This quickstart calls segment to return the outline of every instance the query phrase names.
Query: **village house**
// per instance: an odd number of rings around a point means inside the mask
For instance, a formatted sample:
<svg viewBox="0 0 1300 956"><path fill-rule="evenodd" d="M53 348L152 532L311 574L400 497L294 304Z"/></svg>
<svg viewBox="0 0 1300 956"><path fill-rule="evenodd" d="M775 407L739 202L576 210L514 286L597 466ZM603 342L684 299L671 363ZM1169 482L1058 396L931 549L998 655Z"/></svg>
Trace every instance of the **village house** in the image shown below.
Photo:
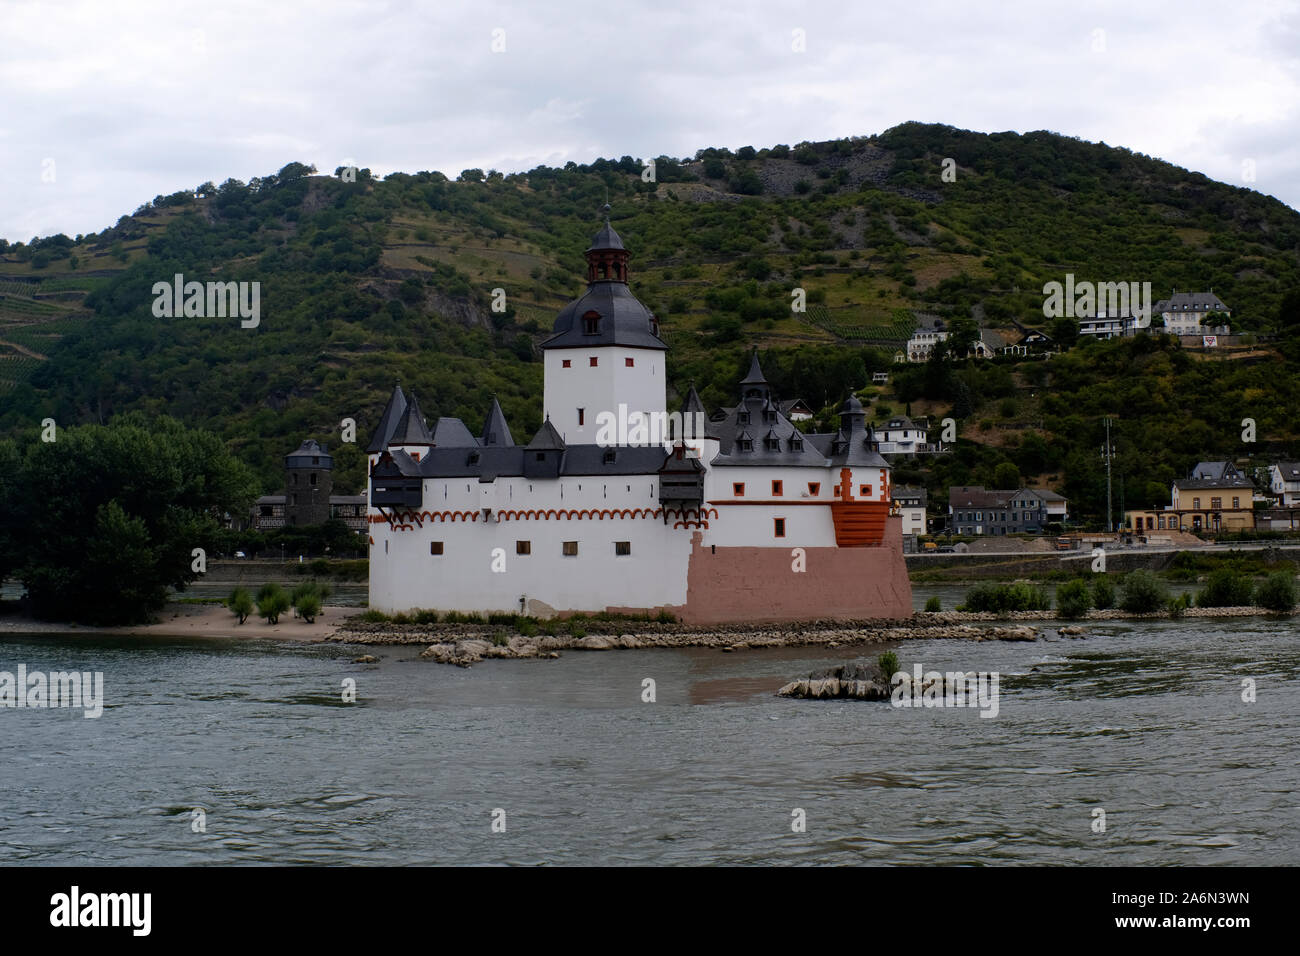
<svg viewBox="0 0 1300 956"><path fill-rule="evenodd" d="M902 519L904 536L919 536L927 533L926 509L927 505L927 491L922 487L898 485L891 488L893 502Z"/></svg>
<svg viewBox="0 0 1300 956"><path fill-rule="evenodd" d="M1235 465L1226 461L1199 461L1187 478L1177 479L1171 484L1171 504L1161 509L1133 509L1125 512L1125 525L1135 531L1188 531L1194 533L1202 531L1231 531L1252 529L1256 526L1253 507L1254 485Z"/></svg>
<svg viewBox="0 0 1300 956"><path fill-rule="evenodd" d="M1024 487L1012 490L987 490L981 486L955 486L949 488L949 528L952 533L967 535L1002 535L1020 533L1042 534L1049 523L1063 523L1067 516L1065 498L1048 490Z"/></svg>
<svg viewBox="0 0 1300 956"><path fill-rule="evenodd" d="M1212 291L1205 292L1179 293L1175 290L1169 299L1161 300L1153 307L1153 316L1162 320L1166 332L1177 335L1226 335L1230 331L1226 322L1213 326L1206 325L1205 321L1211 312L1221 313L1226 317L1230 317L1231 311Z"/></svg>

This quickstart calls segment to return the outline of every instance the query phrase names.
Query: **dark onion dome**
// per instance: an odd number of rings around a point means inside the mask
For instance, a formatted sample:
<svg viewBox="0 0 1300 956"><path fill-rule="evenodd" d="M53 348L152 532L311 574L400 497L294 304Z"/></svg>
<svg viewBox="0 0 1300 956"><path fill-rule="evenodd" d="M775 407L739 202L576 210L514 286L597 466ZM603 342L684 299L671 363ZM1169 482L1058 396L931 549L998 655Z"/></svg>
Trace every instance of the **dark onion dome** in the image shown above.
<svg viewBox="0 0 1300 956"><path fill-rule="evenodd" d="M627 284L627 263L629 255L616 231L607 220L585 253L588 264L588 289L582 296L562 309L553 326L553 336L542 343L541 348L581 348L612 345L639 348L666 350L669 346L658 337L658 320L631 292Z"/></svg>
<svg viewBox="0 0 1300 956"><path fill-rule="evenodd" d="M314 440L308 439L303 442L299 448L285 457L286 468L311 468L332 469L332 458L320 444Z"/></svg>

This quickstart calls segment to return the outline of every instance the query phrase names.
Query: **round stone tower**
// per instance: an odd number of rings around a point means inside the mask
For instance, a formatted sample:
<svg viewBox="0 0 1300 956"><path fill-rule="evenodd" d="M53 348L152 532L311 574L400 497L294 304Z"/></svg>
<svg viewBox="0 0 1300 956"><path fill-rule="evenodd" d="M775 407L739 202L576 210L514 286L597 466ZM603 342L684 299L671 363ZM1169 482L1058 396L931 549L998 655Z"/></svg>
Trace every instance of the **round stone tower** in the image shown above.
<svg viewBox="0 0 1300 956"><path fill-rule="evenodd" d="M321 525L330 518L330 497L332 493L332 458L318 442L308 439L297 450L286 456L285 522L291 526Z"/></svg>

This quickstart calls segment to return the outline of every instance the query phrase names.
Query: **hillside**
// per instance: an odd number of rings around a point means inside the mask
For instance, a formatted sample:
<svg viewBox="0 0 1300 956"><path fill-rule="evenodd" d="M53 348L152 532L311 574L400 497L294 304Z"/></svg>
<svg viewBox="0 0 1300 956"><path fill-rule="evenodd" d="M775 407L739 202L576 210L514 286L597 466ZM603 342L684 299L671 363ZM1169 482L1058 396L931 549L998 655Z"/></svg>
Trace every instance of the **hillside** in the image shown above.
<svg viewBox="0 0 1300 956"><path fill-rule="evenodd" d="M764 367L784 397L803 397L826 417L850 388L861 388L877 419L902 410L961 419L960 451L925 473L905 467L899 477L931 485L988 482L1002 462L1065 491L1082 512L1105 507L1099 468L1100 416L1115 415L1128 506L1147 505L1197 458L1296 455L1300 308L1300 215L1277 201L1131 152L1045 133L988 135L907 123L874 137L756 150L703 150L689 161L659 157L650 184L632 157L505 176L468 169L455 181L429 171L374 179L363 169L351 183L296 164L246 184L231 180L157 198L98 234L0 246L0 434L34 436L39 421L94 422L127 410L167 414L217 433L276 490L282 456L310 435L335 449L341 490L364 483L364 459L357 446L338 446L339 420L355 418L362 446L395 380L417 392L427 416L457 415L477 429L493 394L498 395L518 439L540 426L541 342L560 306L581 292L584 249L607 199L632 258L632 290L657 313L670 346L671 403L695 381L710 408L730 400L748 347L765 349ZM1151 281L1153 300L1179 289L1212 288L1233 310L1233 331L1253 332L1262 344L1239 360L1208 360L1161 338L1080 346L1061 356L940 368L893 366L892 357L920 315L975 318L992 330L1051 326L1042 316L1043 284L1068 274L1095 281ZM261 325L243 330L238 319L154 318L152 286L180 272L187 280L260 281ZM1252 447L1240 443L1240 419L1256 418L1260 440ZM875 369L894 373L889 387L863 389ZM791 289L807 290L807 313L791 313ZM956 160L956 181L940 179L945 157ZM493 289L505 290L507 309L492 312Z"/></svg>

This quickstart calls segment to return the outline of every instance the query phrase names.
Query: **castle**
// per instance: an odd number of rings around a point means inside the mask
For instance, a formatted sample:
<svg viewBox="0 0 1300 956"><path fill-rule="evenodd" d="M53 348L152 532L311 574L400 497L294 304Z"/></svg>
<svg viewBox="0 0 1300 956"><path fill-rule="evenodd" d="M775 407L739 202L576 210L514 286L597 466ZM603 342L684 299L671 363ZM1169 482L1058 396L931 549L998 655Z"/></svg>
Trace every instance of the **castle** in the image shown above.
<svg viewBox="0 0 1300 956"><path fill-rule="evenodd" d="M735 407L710 421L693 386L678 416L666 411L666 351L657 319L628 289L628 252L607 219L586 251L588 290L560 312L542 349L544 361L543 425L526 444L517 444L495 398L478 438L458 419L442 417L429 428L414 396L395 388L369 446L370 607L390 613L415 609L518 612L545 617L570 612L672 613L688 623L911 617L911 592L902 551L901 519L891 508L890 465L877 453L861 402L851 395L841 409L838 432L805 435L782 413L755 353Z"/></svg>

